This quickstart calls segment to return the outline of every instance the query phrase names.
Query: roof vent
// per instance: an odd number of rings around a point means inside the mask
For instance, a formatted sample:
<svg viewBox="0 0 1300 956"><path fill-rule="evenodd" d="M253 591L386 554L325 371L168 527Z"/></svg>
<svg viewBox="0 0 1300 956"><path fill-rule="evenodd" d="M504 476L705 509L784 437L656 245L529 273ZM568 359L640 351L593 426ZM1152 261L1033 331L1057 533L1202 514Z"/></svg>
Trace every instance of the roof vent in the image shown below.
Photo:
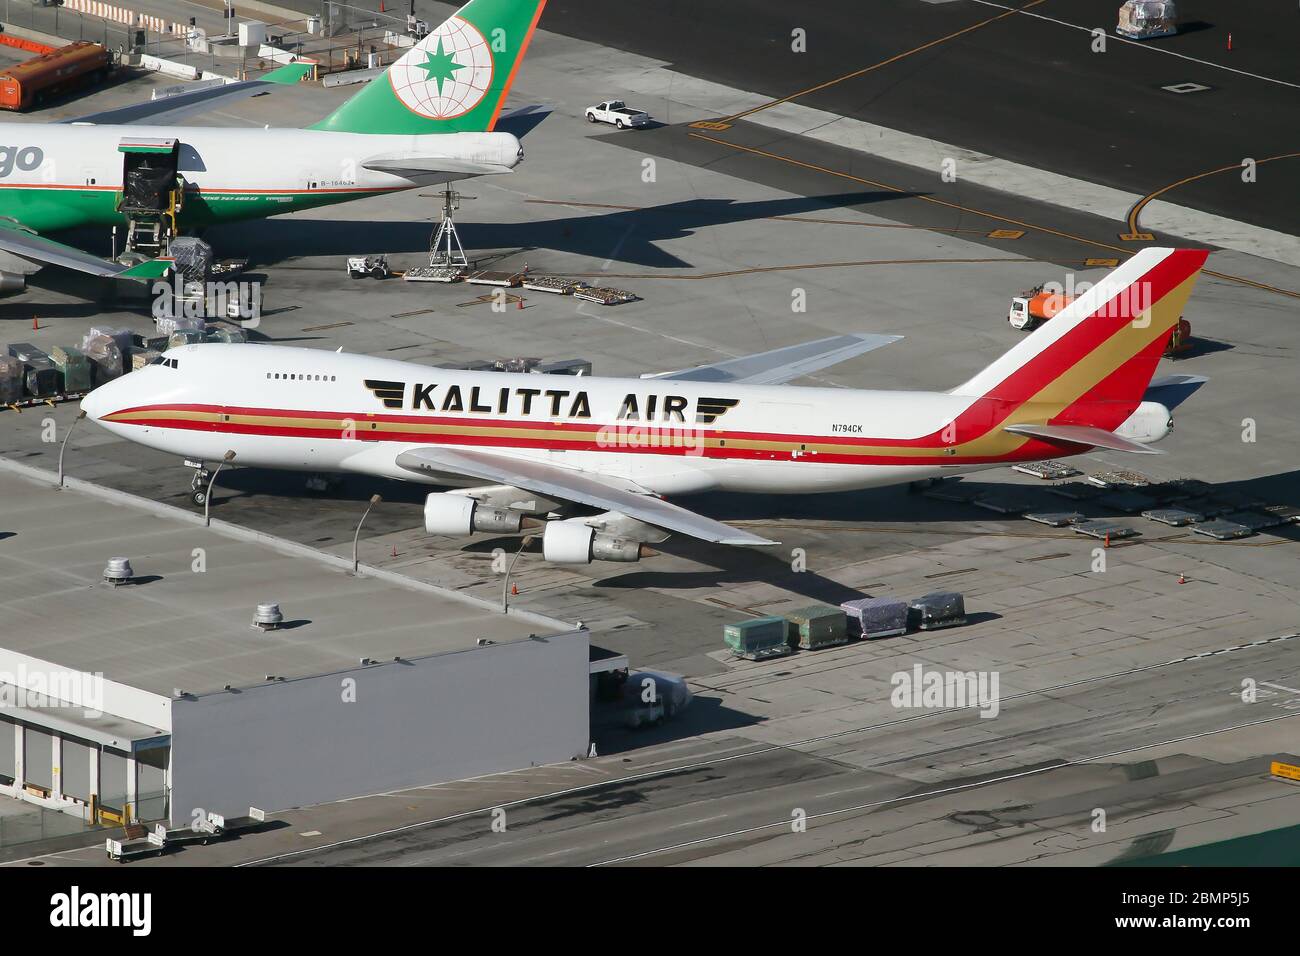
<svg viewBox="0 0 1300 956"><path fill-rule="evenodd" d="M128 558L122 557L111 557L108 562L103 572L103 579L105 583L115 587L129 582L133 576L133 570Z"/></svg>
<svg viewBox="0 0 1300 956"><path fill-rule="evenodd" d="M258 605L251 626L266 631L277 629L282 625L284 619L280 607L277 603L263 603Z"/></svg>

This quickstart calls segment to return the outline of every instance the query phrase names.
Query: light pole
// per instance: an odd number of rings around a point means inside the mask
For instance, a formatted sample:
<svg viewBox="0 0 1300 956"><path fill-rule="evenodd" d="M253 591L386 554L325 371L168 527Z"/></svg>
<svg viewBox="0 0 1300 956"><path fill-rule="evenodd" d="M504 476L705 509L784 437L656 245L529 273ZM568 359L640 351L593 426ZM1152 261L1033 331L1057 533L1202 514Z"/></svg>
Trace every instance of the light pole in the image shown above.
<svg viewBox="0 0 1300 956"><path fill-rule="evenodd" d="M503 613L508 613L508 602L510 582L510 578L515 564L525 548L535 535L526 535L522 538L520 546L507 568L503 585L502 600L502 609Z"/></svg>
<svg viewBox="0 0 1300 956"><path fill-rule="evenodd" d="M205 526L210 526L210 521L209 512L212 493L216 478L222 468L225 464L234 460L236 453L232 450L228 450L221 461L217 466L209 480L207 491L204 502L204 510Z"/></svg>
<svg viewBox="0 0 1300 956"><path fill-rule="evenodd" d="M363 525L371 510L382 501L382 496L378 494L373 494L369 500L369 503L357 525L354 535L353 550L353 571L354 575L358 573L359 565L358 549L359 545L359 536Z"/></svg>
<svg viewBox="0 0 1300 956"><path fill-rule="evenodd" d="M64 456L69 439L78 422L86 417L86 412L81 410L68 429L61 445L58 461L58 488L64 487Z"/></svg>

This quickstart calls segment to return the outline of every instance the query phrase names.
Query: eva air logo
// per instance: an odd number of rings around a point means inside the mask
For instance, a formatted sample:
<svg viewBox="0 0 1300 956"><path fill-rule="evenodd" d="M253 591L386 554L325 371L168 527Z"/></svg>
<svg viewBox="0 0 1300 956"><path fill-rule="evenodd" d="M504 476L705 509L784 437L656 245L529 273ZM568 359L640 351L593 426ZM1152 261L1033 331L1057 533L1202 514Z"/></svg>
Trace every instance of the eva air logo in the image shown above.
<svg viewBox="0 0 1300 956"><path fill-rule="evenodd" d="M419 115L433 119L449 119L465 114L478 105L490 87L493 75L493 60L488 42L472 24L454 15L392 67L390 77L394 92L405 106Z"/></svg>

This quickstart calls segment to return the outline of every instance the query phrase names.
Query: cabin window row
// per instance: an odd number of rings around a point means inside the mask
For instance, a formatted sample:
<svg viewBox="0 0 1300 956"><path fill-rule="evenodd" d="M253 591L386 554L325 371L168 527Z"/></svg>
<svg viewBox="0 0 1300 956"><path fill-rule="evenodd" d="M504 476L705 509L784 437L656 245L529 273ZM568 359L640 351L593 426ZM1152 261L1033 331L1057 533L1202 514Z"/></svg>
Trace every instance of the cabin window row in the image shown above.
<svg viewBox="0 0 1300 956"><path fill-rule="evenodd" d="M293 373L278 373L266 372L267 379L279 380L329 382L336 381L336 376L317 374Z"/></svg>

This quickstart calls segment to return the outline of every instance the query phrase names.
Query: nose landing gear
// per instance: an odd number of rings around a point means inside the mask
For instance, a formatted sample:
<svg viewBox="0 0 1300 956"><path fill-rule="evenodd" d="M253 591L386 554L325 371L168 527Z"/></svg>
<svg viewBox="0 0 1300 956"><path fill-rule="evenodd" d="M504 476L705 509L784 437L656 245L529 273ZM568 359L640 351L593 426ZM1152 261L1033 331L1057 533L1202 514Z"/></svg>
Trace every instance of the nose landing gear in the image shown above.
<svg viewBox="0 0 1300 956"><path fill-rule="evenodd" d="M191 480L191 501L196 507L203 508L207 501L208 489L213 474L200 462L186 461L186 464L195 469Z"/></svg>

